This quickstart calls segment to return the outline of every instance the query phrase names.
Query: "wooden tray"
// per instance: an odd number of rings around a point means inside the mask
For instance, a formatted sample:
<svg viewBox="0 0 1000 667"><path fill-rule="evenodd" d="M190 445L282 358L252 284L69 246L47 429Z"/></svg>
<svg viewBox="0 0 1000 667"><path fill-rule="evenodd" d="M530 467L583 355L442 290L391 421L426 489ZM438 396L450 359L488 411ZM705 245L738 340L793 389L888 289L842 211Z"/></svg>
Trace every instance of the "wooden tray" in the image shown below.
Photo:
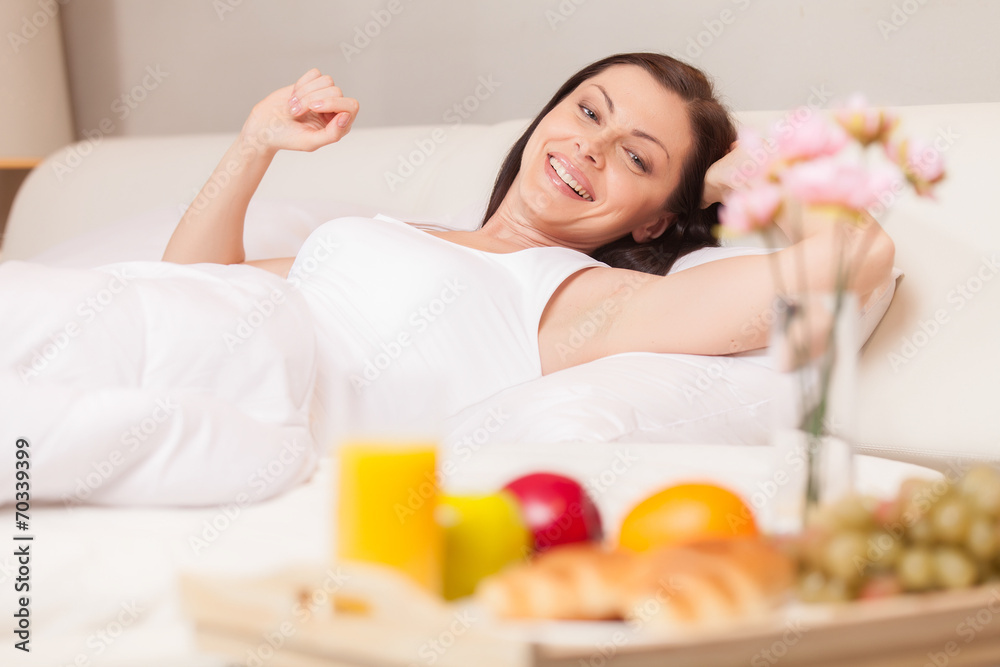
<svg viewBox="0 0 1000 667"><path fill-rule="evenodd" d="M249 667L264 665L271 667L407 667L426 664L441 667L642 667L738 665L764 666L893 667L1000 665L1000 584L953 592L935 593L837 605L790 605L769 618L743 624L665 637L637 633L629 623L604 622L500 623L471 604L449 605L388 585L380 594L383 602L365 610L351 591L336 584L338 572L316 565L303 565L265 577L224 578L188 575L181 580L181 592L185 611L194 619L199 644L204 650L221 653ZM333 611L337 605L353 607L353 611Z"/></svg>

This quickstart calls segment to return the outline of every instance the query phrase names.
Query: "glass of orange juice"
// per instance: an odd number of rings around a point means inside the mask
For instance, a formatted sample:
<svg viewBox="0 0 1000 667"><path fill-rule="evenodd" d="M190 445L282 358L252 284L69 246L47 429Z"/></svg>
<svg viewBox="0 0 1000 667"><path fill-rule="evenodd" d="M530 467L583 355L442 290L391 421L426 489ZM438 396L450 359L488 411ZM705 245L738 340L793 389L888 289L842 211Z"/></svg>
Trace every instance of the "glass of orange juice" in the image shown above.
<svg viewBox="0 0 1000 667"><path fill-rule="evenodd" d="M338 561L361 561L386 565L402 571L430 593L442 594L443 532L435 517L439 491L437 444L440 429L438 391L428 386L419 401L421 406L407 406L407 416L396 414L354 387L348 387L341 433L334 457L337 462L335 503L334 558Z"/></svg>

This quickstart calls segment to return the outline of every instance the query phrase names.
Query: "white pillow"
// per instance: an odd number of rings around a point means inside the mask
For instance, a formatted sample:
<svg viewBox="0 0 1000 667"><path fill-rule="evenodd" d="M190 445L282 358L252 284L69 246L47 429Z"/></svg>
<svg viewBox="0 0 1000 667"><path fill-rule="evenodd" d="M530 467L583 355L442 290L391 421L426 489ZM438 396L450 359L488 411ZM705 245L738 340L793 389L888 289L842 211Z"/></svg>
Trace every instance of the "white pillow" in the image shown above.
<svg viewBox="0 0 1000 667"><path fill-rule="evenodd" d="M445 444L459 459L471 457L481 446L509 442L623 442L767 444L772 420L770 401L787 390L781 374L774 371L766 349L723 356L641 353L617 355L560 371L506 390L453 416L447 423ZM859 315L859 349L865 343L889 307L900 271L895 268L891 279L873 293ZM702 248L679 259L669 273L678 272L716 259L772 252L767 248L744 246Z"/></svg>
<svg viewBox="0 0 1000 667"><path fill-rule="evenodd" d="M743 359L734 357L644 353L626 353L572 367L508 389L451 417L447 422L445 443L458 456L469 456L484 445L509 442L630 442L766 444L769 422L769 401L781 388L778 375L758 359Z"/></svg>

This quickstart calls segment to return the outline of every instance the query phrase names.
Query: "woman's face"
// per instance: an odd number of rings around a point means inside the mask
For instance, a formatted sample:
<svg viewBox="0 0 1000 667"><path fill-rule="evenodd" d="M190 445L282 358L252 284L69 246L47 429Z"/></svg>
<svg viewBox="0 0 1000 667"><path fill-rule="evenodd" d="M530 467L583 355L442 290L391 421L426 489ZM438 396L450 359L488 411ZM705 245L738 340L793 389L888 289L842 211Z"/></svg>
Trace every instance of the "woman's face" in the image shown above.
<svg viewBox="0 0 1000 667"><path fill-rule="evenodd" d="M682 167L693 142L685 104L679 96L661 86L649 73L634 65L614 65L580 85L544 117L526 144L519 171L507 196L515 198L509 203L540 232L569 246L587 252L630 233L641 242L660 235L669 222L661 208L680 181Z"/></svg>

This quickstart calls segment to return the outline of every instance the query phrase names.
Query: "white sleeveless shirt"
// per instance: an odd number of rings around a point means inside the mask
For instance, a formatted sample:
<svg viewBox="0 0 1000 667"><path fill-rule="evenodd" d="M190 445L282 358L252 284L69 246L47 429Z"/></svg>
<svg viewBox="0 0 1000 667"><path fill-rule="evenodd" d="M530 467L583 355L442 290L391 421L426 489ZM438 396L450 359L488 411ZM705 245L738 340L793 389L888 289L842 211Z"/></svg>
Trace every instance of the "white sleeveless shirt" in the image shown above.
<svg viewBox="0 0 1000 667"><path fill-rule="evenodd" d="M452 243L382 214L374 218L348 217L327 221L310 234L293 262L287 280L302 293L314 317L319 366L314 407L328 423L343 416L345 404L352 406L348 419L358 428L398 427L422 418L427 405L421 391L434 383L442 417L447 417L506 388L542 376L537 332L543 311L558 286L581 268L606 265L580 252L560 247L538 247L505 254L491 253ZM327 423L318 430L326 438L336 431L337 424Z"/></svg>

